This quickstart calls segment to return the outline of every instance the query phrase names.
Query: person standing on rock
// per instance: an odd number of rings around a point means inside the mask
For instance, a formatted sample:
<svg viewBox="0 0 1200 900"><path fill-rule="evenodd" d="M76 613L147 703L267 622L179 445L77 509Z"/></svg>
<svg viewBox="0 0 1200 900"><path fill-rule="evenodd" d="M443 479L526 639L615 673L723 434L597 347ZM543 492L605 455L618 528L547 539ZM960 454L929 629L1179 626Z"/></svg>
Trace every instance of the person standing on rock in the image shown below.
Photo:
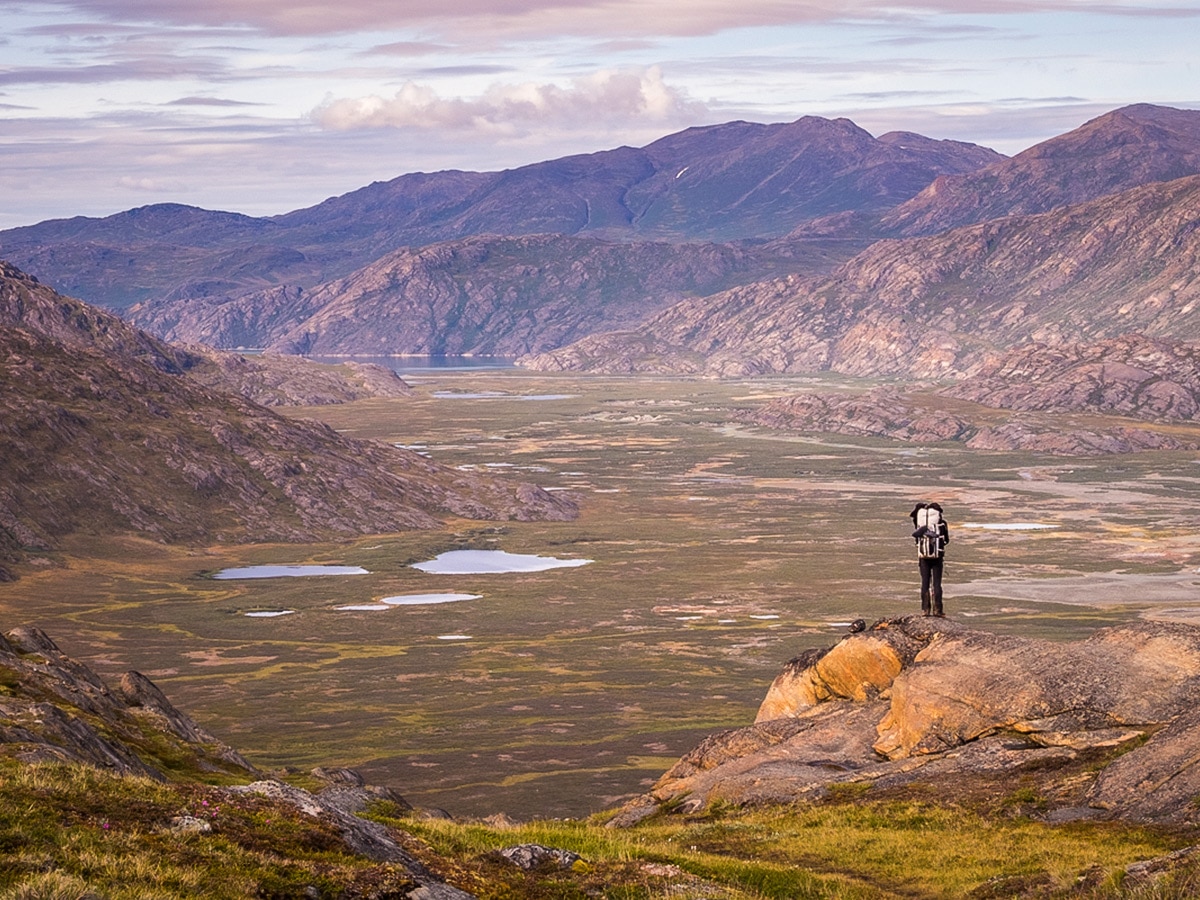
<svg viewBox="0 0 1200 900"><path fill-rule="evenodd" d="M921 580L921 599L923 616L944 617L942 581L945 547L950 541L948 526L939 503L918 502L910 515L915 529L912 534L916 544Z"/></svg>

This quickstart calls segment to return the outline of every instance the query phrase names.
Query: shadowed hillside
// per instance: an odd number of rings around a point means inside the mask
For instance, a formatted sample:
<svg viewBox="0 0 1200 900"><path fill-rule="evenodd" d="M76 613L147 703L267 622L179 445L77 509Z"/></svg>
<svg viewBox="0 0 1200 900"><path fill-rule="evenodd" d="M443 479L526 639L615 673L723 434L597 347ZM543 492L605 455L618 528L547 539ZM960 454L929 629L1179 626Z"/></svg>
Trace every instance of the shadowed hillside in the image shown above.
<svg viewBox="0 0 1200 900"><path fill-rule="evenodd" d="M71 532L135 531L166 541L214 541L307 540L332 536L432 527L446 514L486 519L571 517L574 506L531 485L507 484L440 467L412 453L386 445L347 439L321 424L284 418L237 395L211 390L184 373L203 359L158 342L108 314L61 296L6 264L0 270L0 537L7 556L25 548L47 548Z"/></svg>
<svg viewBox="0 0 1200 900"><path fill-rule="evenodd" d="M749 247L710 244L618 243L565 236L543 235L512 238L485 236L396 251L346 277L309 288L278 286L246 294L163 299L136 305L126 313L132 322L169 340L206 343L218 347L255 346L288 353L323 355L460 354L512 356L558 347L596 331L631 325L685 297L712 294L765 272L828 271L851 251L841 242L776 243Z"/></svg>

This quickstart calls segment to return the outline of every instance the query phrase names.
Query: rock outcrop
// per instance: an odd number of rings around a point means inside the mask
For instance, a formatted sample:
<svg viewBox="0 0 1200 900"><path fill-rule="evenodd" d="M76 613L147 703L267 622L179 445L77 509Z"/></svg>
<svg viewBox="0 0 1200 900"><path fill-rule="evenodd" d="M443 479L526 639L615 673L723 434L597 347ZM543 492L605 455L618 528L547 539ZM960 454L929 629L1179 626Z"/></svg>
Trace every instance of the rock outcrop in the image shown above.
<svg viewBox="0 0 1200 900"><path fill-rule="evenodd" d="M265 407L331 405L372 398L388 399L412 396L413 391L394 370L379 365L349 361L336 365L325 365L298 357L274 354L265 354L249 357L200 345L190 345L185 348L194 359L189 361L187 372L190 378L213 389L234 393Z"/></svg>
<svg viewBox="0 0 1200 900"><path fill-rule="evenodd" d="M1192 823L1200 814L1193 801L1200 793L1200 716L1200 628L1149 622L1101 630L1082 642L1066 644L985 633L944 619L907 617L884 620L825 651L811 651L789 663L771 685L754 726L715 734L680 760L637 805L639 818L663 804L697 808L716 800L744 804L818 798L843 784L879 792L922 784L951 799L974 786L1000 794L1019 777L1037 777L1046 815L1055 818L1102 817Z"/></svg>
<svg viewBox="0 0 1200 900"><path fill-rule="evenodd" d="M1154 421L1200 421L1200 348L1194 344L1150 338L1135 333L1093 343L1031 343L984 363L967 378L938 391L942 396L963 399L999 408L1022 411L1095 412L1113 414Z"/></svg>
<svg viewBox="0 0 1200 900"><path fill-rule="evenodd" d="M0 754L28 763L61 762L84 764L116 774L146 776L160 781L187 782L217 773L227 777L259 778L246 785L226 788L227 796L254 795L293 808L336 829L348 851L369 859L392 864L407 875L410 885L402 896L417 900L470 900L472 895L448 885L403 846L396 832L361 815L372 803L386 802L395 810L411 809L404 799L389 789L365 785L358 773L345 769L313 771L329 785L316 794L261 775L247 760L176 708L153 682L138 672L125 673L113 690L88 667L65 655L48 635L35 627L20 627L0 637ZM211 822L187 814L172 817L168 829L173 833L209 834L214 830Z"/></svg>
<svg viewBox="0 0 1200 900"><path fill-rule="evenodd" d="M21 626L0 637L0 751L26 761L55 760L86 763L118 773L144 775L161 779L174 775L213 772L256 774L255 768L240 755L172 705L162 692L146 677L136 672L125 673L116 689L112 689L89 668L65 655L48 635L36 628Z"/></svg>

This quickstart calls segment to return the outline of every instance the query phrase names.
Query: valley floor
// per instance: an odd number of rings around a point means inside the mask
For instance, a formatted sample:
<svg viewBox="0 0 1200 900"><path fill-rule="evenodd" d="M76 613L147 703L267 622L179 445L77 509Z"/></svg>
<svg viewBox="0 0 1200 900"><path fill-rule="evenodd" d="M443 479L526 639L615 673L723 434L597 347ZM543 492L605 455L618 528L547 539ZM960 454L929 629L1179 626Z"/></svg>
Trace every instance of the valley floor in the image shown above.
<svg viewBox="0 0 1200 900"><path fill-rule="evenodd" d="M175 703L263 768L352 765L420 805L444 807L458 815L583 816L641 792L684 752L712 731L748 724L779 666L806 648L831 645L852 621L917 611L917 578L908 514L917 499L940 499L952 533L946 578L948 613L991 631L1064 640L1141 616L1196 620L1200 590L1200 461L1193 452L1157 452L1081 459L966 450L958 445L786 433L733 424L742 413L780 394L830 385L817 379L769 378L740 381L549 376L513 371L431 371L414 379L415 397L293 410L352 435L403 444L469 471L507 473L580 496L584 514L571 523L454 523L443 531L384 535L335 544L176 548L104 535L78 536L60 551L27 562L17 583L0 585L0 615L8 627L32 623L52 634L63 649L106 675L137 668L155 680ZM585 566L532 573L452 576L420 573L410 565L448 550L470 548L594 560ZM366 568L362 576L216 581L210 574L230 565L328 563ZM370 610L383 596L450 591L480 595L474 601Z"/></svg>

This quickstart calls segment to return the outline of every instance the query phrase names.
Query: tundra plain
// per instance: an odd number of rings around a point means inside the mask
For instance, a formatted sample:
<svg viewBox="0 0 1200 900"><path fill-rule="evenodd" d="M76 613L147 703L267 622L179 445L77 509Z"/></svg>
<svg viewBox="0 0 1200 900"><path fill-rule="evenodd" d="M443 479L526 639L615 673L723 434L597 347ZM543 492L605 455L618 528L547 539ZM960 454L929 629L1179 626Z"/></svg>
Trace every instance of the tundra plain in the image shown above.
<svg viewBox="0 0 1200 900"><path fill-rule="evenodd" d="M513 476L579 495L583 514L567 524L451 522L444 530L383 535L318 545L176 547L109 535L80 536L22 567L20 581L0 587L4 621L41 626L69 653L107 676L135 668L154 679L180 707L264 769L349 765L413 801L461 815L581 816L643 791L705 734L750 723L775 672L802 649L833 644L851 621L908 613L920 608L908 515L916 499L940 499L952 527L945 582L947 614L993 631L1064 640L1139 616L1200 619L1200 460L1196 453L1158 452L1078 459L973 451L954 445L773 432L738 423L742 410L797 390L867 387L844 378L777 377L724 381L432 369L411 378L416 396L289 411L326 422L346 434L407 445L450 465ZM410 565L461 548L594 560L587 566L530 573L447 576L419 572ZM360 566L370 575L216 581L211 574L228 567L268 564ZM395 595L446 592L479 594L464 602L353 610Z"/></svg>

